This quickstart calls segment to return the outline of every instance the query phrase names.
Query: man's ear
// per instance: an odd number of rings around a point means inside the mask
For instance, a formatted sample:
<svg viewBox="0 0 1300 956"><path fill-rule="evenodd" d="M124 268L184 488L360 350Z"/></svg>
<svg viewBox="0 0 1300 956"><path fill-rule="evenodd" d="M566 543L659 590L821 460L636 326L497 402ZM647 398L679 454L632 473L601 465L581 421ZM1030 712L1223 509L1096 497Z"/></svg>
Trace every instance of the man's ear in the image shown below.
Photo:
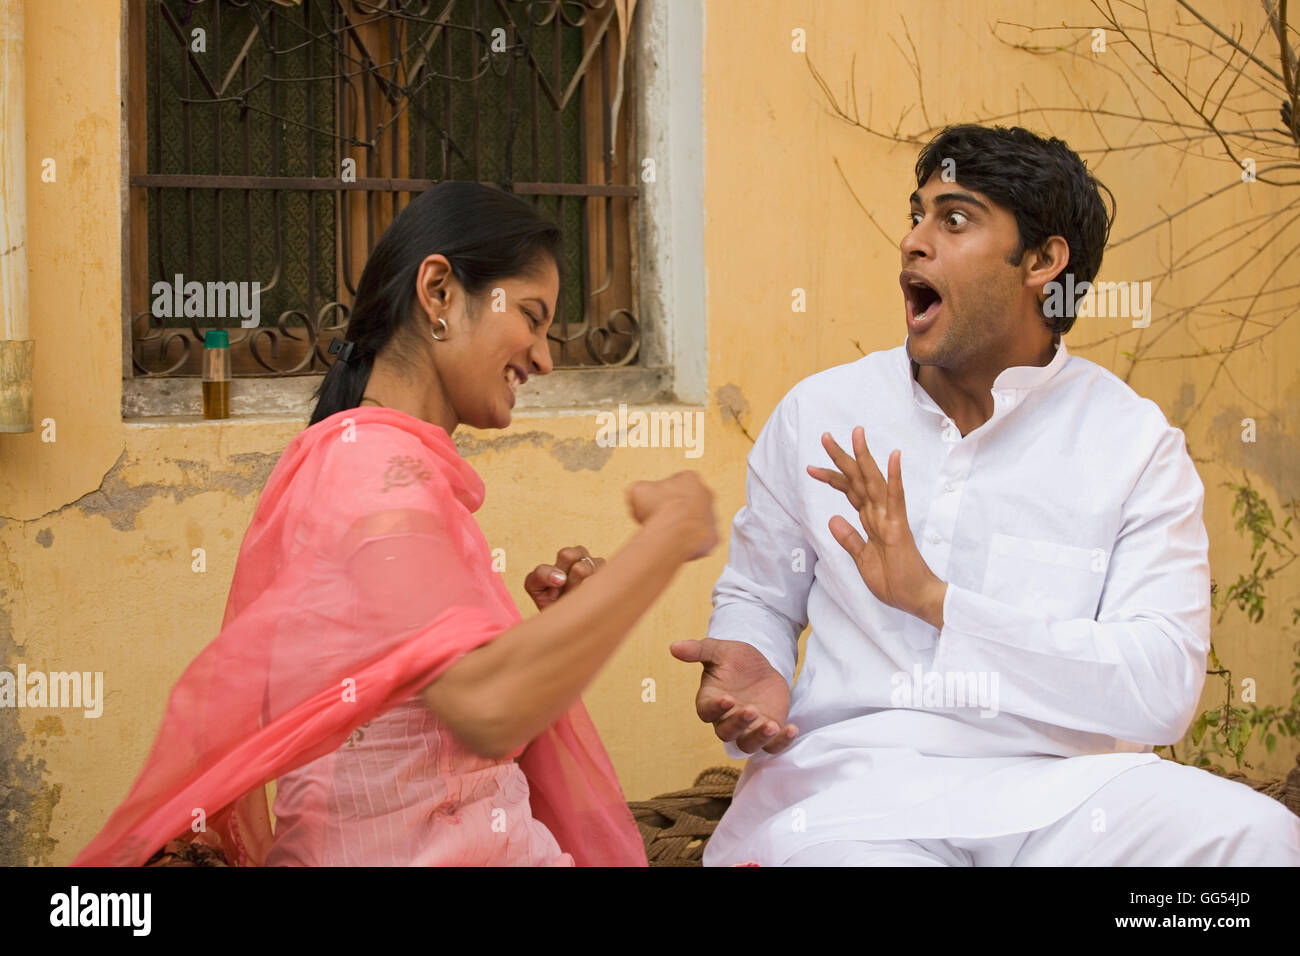
<svg viewBox="0 0 1300 956"><path fill-rule="evenodd" d="M1069 262L1069 244L1062 236L1052 236L1047 239L1039 249L1026 251L1023 263L1025 284L1040 302L1048 294L1043 290L1047 283L1053 280L1065 270Z"/></svg>

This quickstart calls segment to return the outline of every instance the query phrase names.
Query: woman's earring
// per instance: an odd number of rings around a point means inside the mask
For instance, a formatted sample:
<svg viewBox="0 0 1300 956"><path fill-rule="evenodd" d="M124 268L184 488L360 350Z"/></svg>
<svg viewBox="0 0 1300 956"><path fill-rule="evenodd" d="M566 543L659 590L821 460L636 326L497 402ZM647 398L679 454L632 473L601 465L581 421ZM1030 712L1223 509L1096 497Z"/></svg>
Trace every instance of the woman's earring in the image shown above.
<svg viewBox="0 0 1300 956"><path fill-rule="evenodd" d="M436 330L432 332L433 339L437 341L445 341L448 331L448 326L444 317L438 317L433 321L441 327L442 334L440 336Z"/></svg>

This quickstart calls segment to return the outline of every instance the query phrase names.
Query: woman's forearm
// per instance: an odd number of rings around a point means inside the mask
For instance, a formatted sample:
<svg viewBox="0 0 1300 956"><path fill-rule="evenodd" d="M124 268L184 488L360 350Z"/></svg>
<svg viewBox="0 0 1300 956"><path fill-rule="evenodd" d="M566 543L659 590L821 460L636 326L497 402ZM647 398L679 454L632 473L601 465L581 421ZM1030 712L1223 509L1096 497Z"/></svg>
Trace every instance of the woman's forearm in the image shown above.
<svg viewBox="0 0 1300 956"><path fill-rule="evenodd" d="M690 558L695 547L692 531L668 516L649 521L581 587L462 658L424 691L425 701L466 745L487 756L501 757L528 742L559 718L572 704L644 612L663 593L679 566Z"/></svg>

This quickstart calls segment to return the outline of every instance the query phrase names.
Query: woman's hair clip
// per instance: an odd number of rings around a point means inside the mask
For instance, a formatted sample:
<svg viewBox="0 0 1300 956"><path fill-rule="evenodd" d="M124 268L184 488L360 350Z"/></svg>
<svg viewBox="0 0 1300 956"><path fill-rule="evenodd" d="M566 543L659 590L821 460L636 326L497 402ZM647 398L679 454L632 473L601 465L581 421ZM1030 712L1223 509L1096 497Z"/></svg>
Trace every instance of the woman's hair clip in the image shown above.
<svg viewBox="0 0 1300 956"><path fill-rule="evenodd" d="M328 350L329 354L339 354L341 360L349 363L355 348L355 342L336 338L331 343Z"/></svg>

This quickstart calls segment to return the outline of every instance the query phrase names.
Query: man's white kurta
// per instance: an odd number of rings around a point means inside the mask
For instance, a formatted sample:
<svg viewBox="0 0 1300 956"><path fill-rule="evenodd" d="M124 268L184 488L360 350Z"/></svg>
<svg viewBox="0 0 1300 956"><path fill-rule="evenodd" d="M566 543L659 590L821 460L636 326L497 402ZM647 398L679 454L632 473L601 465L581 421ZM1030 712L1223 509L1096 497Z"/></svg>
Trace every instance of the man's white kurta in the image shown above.
<svg viewBox="0 0 1300 956"><path fill-rule="evenodd" d="M1178 431L1156 406L1097 364L1069 354L1062 340L1050 365L1006 368L994 381L994 415L964 437L917 381L904 345L814 375L797 384L776 407L749 455L745 505L734 518L728 563L715 587L709 637L751 643L792 683L800 632L811 624L802 673L792 692L790 719L801 732L786 752L751 756L729 809L705 849L706 866L746 862L777 866L803 846L830 841L996 836L1036 829L1061 819L1116 775L1157 758L1151 747L1179 741L1193 719L1205 677L1210 625L1208 542L1202 518L1204 489ZM882 475L892 450L899 449L909 525L928 567L948 584L942 631L876 600L827 526L834 514L863 529L844 495L807 474L806 465L834 467L820 442L825 431L851 453L851 432L859 424Z"/></svg>

